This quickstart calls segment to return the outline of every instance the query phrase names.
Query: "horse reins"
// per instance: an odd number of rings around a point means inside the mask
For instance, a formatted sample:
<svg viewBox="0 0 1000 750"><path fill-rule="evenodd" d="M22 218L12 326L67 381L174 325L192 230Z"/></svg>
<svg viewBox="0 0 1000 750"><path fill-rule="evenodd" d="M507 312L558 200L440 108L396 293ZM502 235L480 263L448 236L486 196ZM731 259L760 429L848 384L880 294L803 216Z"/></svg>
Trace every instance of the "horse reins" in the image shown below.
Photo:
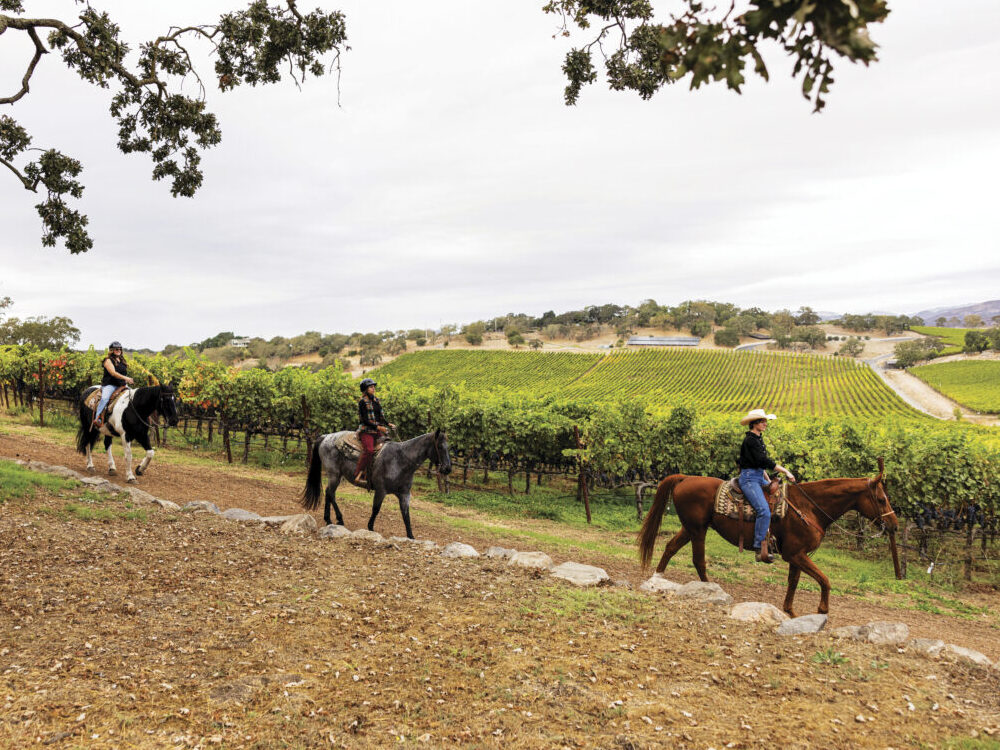
<svg viewBox="0 0 1000 750"><path fill-rule="evenodd" d="M825 530L815 521L808 518L793 504L788 496L789 493L786 493L785 501L787 504L805 524L811 526L818 531L821 535L825 535ZM802 488L798 483L793 483L808 501L818 510L832 522L835 521L824 511L817 504Z"/></svg>

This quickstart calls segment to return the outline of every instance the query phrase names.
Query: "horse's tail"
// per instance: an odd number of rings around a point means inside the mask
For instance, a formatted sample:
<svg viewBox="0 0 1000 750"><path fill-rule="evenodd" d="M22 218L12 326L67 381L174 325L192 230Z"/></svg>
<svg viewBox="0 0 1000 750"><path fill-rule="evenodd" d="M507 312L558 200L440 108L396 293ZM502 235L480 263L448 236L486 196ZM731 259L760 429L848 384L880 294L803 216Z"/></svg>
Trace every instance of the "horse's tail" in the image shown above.
<svg viewBox="0 0 1000 750"><path fill-rule="evenodd" d="M649 566L656 540L662 521L663 515L669 503L676 485L684 479L685 475L675 474L667 477L659 483L655 496L638 536L639 549L641 566L644 570Z"/></svg>
<svg viewBox="0 0 1000 750"><path fill-rule="evenodd" d="M307 510L314 510L318 507L320 496L322 473L322 462L320 456L320 445L322 441L321 439L314 443L306 485L301 497L301 505Z"/></svg>

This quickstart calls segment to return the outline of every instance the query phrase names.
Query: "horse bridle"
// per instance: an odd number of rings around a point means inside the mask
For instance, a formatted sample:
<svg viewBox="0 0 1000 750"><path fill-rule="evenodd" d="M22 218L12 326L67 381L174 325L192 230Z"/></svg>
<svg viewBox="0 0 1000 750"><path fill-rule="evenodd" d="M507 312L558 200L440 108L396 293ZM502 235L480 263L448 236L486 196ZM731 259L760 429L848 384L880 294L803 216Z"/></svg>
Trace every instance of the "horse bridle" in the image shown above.
<svg viewBox="0 0 1000 750"><path fill-rule="evenodd" d="M829 520L831 524L836 521L814 501L799 483L795 483L795 485L804 497L824 516ZM872 480L867 480L867 488L872 500L873 506L877 509L879 502L876 493L875 488L878 483ZM885 527L885 523L882 519L889 515L895 515L894 511L890 508L888 512L881 514L878 518L878 522L883 530ZM801 512L789 503L789 504L801 518L802 516Z"/></svg>

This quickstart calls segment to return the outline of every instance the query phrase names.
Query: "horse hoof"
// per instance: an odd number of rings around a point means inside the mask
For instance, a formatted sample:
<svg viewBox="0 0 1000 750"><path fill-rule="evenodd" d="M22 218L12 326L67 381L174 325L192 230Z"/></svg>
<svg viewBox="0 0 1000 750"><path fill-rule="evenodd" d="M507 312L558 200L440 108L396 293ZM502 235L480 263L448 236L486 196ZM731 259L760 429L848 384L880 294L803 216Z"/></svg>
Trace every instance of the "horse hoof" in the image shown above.
<svg viewBox="0 0 1000 750"><path fill-rule="evenodd" d="M116 469L112 468L111 467L108 471L109 476L116 476L117 474Z"/></svg>
<svg viewBox="0 0 1000 750"><path fill-rule="evenodd" d="M132 476L127 478L127 483L135 483L136 481L136 477Z"/></svg>
<svg viewBox="0 0 1000 750"><path fill-rule="evenodd" d="M136 471L136 475L139 476L143 475L144 472L143 471L141 468L137 468Z"/></svg>

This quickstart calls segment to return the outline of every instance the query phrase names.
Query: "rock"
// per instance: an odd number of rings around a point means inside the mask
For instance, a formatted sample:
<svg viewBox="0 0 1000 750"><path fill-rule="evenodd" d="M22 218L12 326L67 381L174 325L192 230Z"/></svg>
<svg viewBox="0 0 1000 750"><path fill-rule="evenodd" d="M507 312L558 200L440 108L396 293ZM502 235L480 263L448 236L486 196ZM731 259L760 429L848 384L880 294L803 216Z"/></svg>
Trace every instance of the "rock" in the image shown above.
<svg viewBox="0 0 1000 750"><path fill-rule="evenodd" d="M43 471L48 474L68 479L72 479L81 480L88 477L81 473L63 466L51 465Z"/></svg>
<svg viewBox="0 0 1000 750"><path fill-rule="evenodd" d="M326 539L334 539L352 536L352 532L344 526L336 524L330 524L319 530L319 537Z"/></svg>
<svg viewBox="0 0 1000 750"><path fill-rule="evenodd" d="M672 594L681 588L681 584L679 584L663 577L657 573L640 585L640 590L657 593L667 593Z"/></svg>
<svg viewBox="0 0 1000 750"><path fill-rule="evenodd" d="M517 554L517 550L496 546L491 546L485 551L484 556L488 558L492 558L511 559Z"/></svg>
<svg viewBox="0 0 1000 750"><path fill-rule="evenodd" d="M946 644L942 652L954 656L960 661L989 668L993 665L990 659L980 652L952 644Z"/></svg>
<svg viewBox="0 0 1000 750"><path fill-rule="evenodd" d="M762 602L742 602L734 605L730 613L730 617L739 621L763 623L770 625L779 625L790 617L771 604Z"/></svg>
<svg viewBox="0 0 1000 750"><path fill-rule="evenodd" d="M467 544L459 542L454 542L445 546L441 552L441 556L453 558L464 558L479 557L479 553L471 546Z"/></svg>
<svg viewBox="0 0 1000 750"><path fill-rule="evenodd" d="M259 518L261 522L268 526L275 527L279 527L289 520L298 517L295 515L285 515L281 516L267 516Z"/></svg>
<svg viewBox="0 0 1000 750"><path fill-rule="evenodd" d="M508 564L526 568L548 570L553 568L554 564L553 560L546 554L542 552L517 552L510 559Z"/></svg>
<svg viewBox="0 0 1000 750"><path fill-rule="evenodd" d="M186 505L182 507L182 511L192 511L190 512L205 511L210 512L217 515L221 515L221 512L217 505L208 501L199 500L188 502Z"/></svg>
<svg viewBox="0 0 1000 750"><path fill-rule="evenodd" d="M858 635L859 639L878 645L894 645L904 643L909 636L908 626L903 623L876 621L862 626Z"/></svg>
<svg viewBox="0 0 1000 750"><path fill-rule="evenodd" d="M153 497L152 502L165 510L172 511L180 511L180 506L172 501L166 500L161 498Z"/></svg>
<svg viewBox="0 0 1000 750"><path fill-rule="evenodd" d="M221 513L222 517L234 521L260 521L262 517L253 512L238 508L229 508Z"/></svg>
<svg viewBox="0 0 1000 750"><path fill-rule="evenodd" d="M565 562L552 569L551 574L555 577L568 581L578 586L588 587L610 583L610 577L603 568L572 562Z"/></svg>
<svg viewBox="0 0 1000 750"><path fill-rule="evenodd" d="M716 583L694 581L683 585L674 592L678 597L691 598L711 605L727 607L733 603L733 597L727 593Z"/></svg>
<svg viewBox="0 0 1000 750"><path fill-rule="evenodd" d="M381 542L385 541L383 536L377 532L366 529L359 529L351 532L351 536L357 539L374 542Z"/></svg>
<svg viewBox="0 0 1000 750"><path fill-rule="evenodd" d="M824 628L828 620L828 616L824 614L812 614L789 619L785 621L778 627L777 632L780 635L798 635L814 633L818 632Z"/></svg>
<svg viewBox="0 0 1000 750"><path fill-rule="evenodd" d="M114 493L118 491L118 487L106 479L98 477L82 477L79 481L83 484L96 491L107 493Z"/></svg>
<svg viewBox="0 0 1000 750"><path fill-rule="evenodd" d="M946 645L944 641L939 639L915 638L907 641L906 645L908 649L921 653L933 658L939 657Z"/></svg>
<svg viewBox="0 0 1000 750"><path fill-rule="evenodd" d="M863 638L862 634L864 627L862 626L850 625L848 626L842 626L835 629L830 632L830 635L835 638L846 638L854 640L862 640Z"/></svg>
<svg viewBox="0 0 1000 750"><path fill-rule="evenodd" d="M402 537L394 536L389 539L390 542L398 544L406 544L418 547L426 551L432 551L438 549L438 545L433 540L425 540L411 539L407 537Z"/></svg>
<svg viewBox="0 0 1000 750"><path fill-rule="evenodd" d="M129 488L125 488L124 491L128 492L133 500L138 502L142 502L150 504L155 504L158 498L143 490L133 487Z"/></svg>
<svg viewBox="0 0 1000 750"><path fill-rule="evenodd" d="M309 514L298 514L290 517L280 526L279 531L283 534L304 533L311 532L317 529L318 524L313 516Z"/></svg>

